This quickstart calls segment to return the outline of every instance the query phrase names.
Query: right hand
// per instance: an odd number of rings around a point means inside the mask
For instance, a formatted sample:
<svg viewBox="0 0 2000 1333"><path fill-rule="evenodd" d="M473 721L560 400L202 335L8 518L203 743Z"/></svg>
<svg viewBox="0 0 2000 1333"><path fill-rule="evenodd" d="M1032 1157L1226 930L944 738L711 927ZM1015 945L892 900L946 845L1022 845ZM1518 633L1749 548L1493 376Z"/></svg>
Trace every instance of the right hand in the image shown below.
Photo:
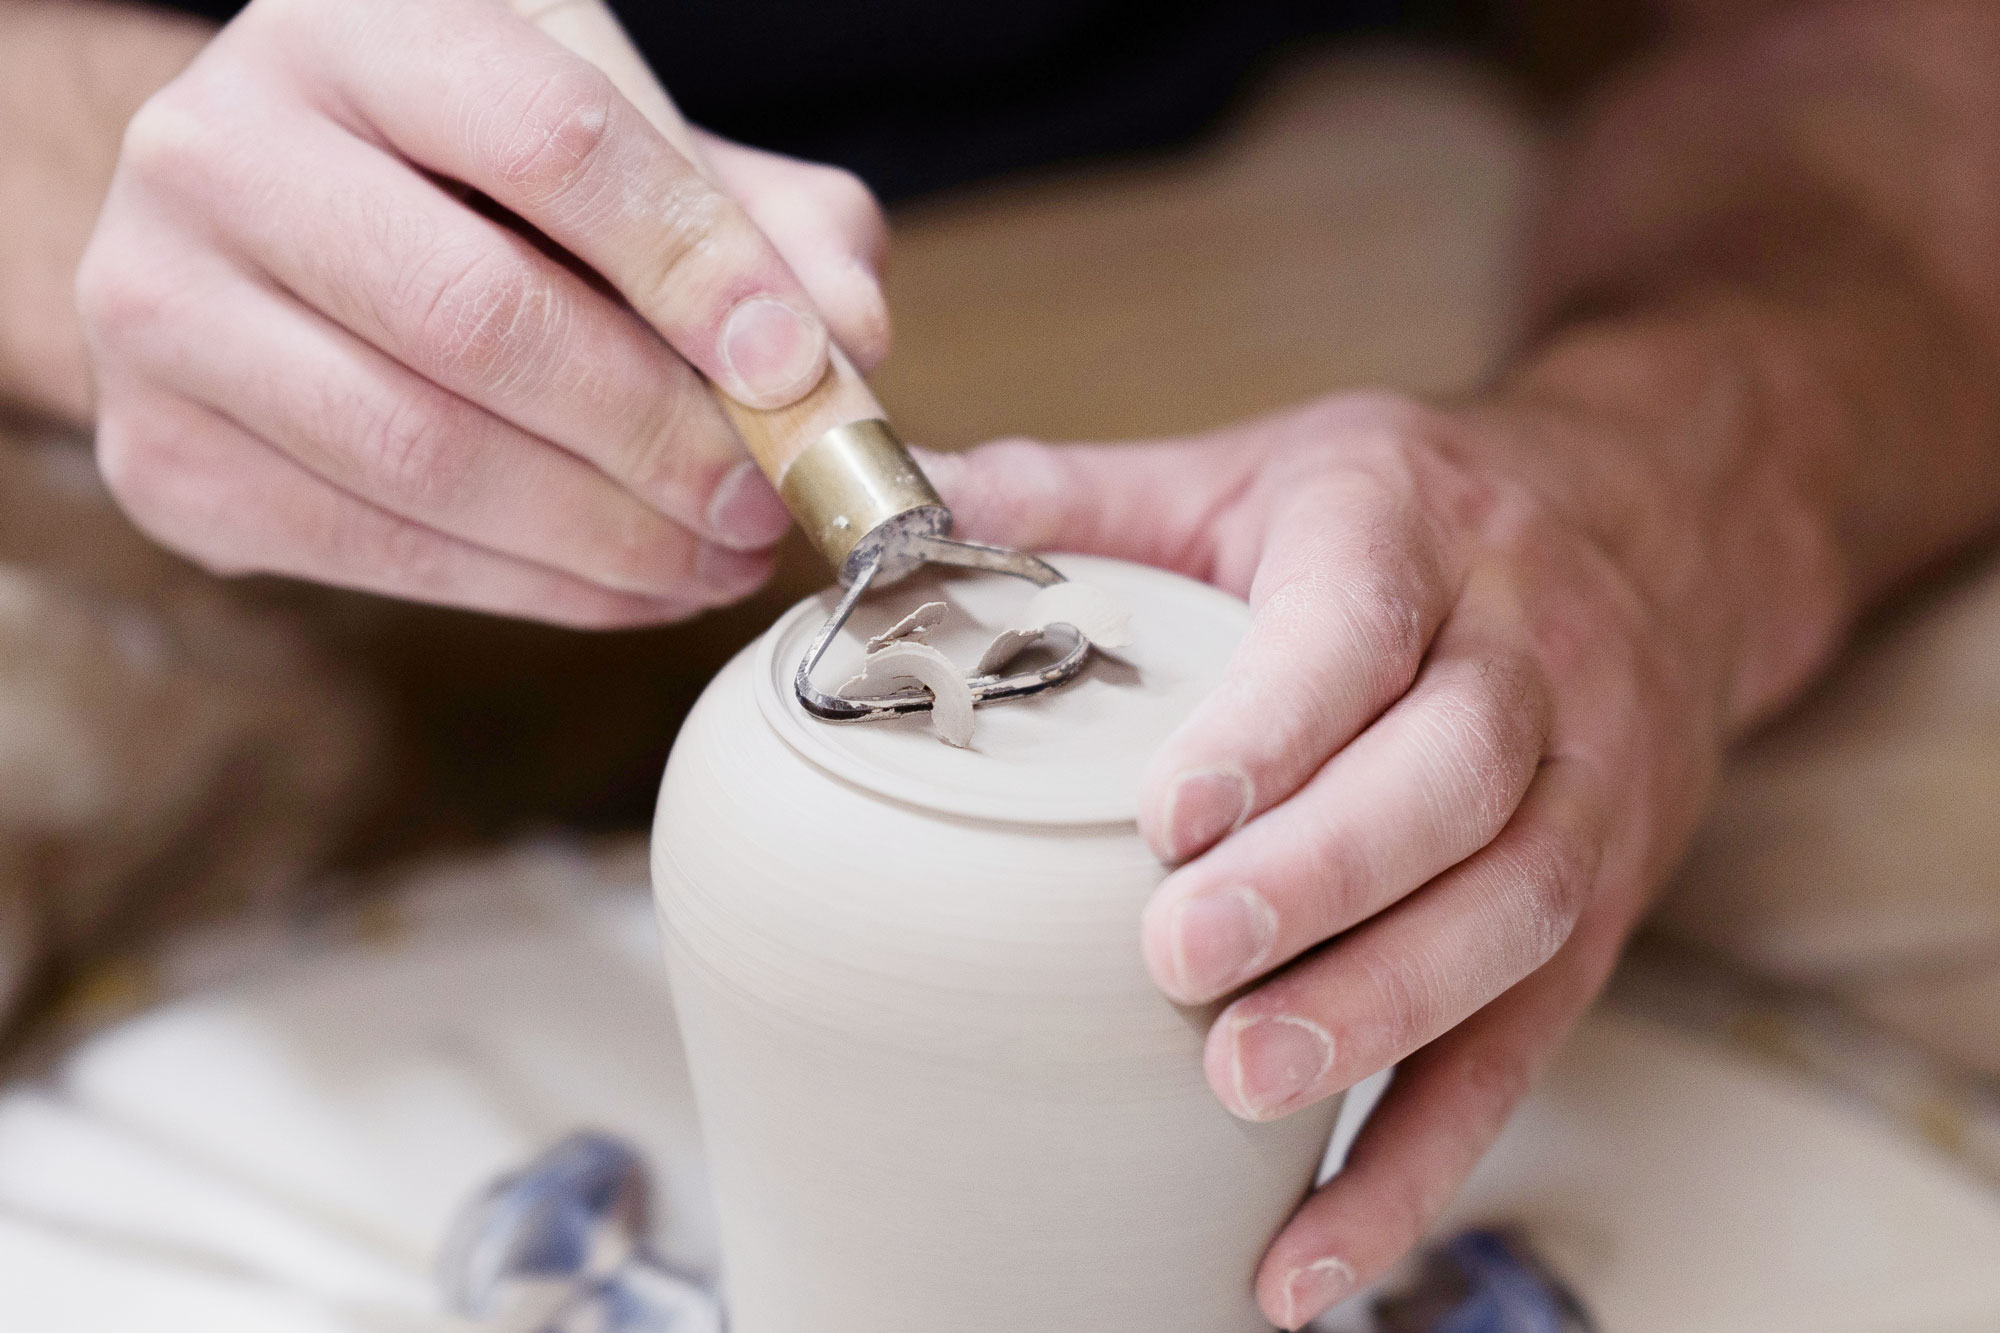
<svg viewBox="0 0 2000 1333"><path fill-rule="evenodd" d="M218 573L274 572L427 601L587 627L677 620L761 585L789 519L691 366L750 406L781 407L810 390L826 368L828 330L865 370L886 354L888 322L875 271L886 234L876 203L852 175L704 138L720 191L664 140L598 71L492 0L257 0L135 117L77 285L97 376L99 464L122 506L153 537ZM527 225L503 226L480 196Z"/></svg>

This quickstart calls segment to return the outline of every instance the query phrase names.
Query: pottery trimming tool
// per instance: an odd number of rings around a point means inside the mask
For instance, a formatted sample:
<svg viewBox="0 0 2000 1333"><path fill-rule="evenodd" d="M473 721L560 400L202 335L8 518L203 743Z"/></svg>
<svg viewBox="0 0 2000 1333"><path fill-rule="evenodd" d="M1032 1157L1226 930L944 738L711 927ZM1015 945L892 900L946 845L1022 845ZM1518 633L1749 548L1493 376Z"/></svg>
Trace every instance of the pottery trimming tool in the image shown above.
<svg viewBox="0 0 2000 1333"><path fill-rule="evenodd" d="M1054 567L1023 552L951 539L951 513L894 432L867 383L837 346L830 346L828 373L803 399L783 409L761 410L744 406L713 385L709 386L748 448L815 546L832 566L845 593L799 662L793 688L807 711L827 721L865 721L932 709L935 696L922 686L857 697L826 693L814 683L813 672L865 593L891 585L930 563L1014 576L1044 588L1065 581ZM516 11L601 70L670 143L700 169L706 169L689 127L603 0L509 0ZM1080 674L1092 645L1081 629L1065 622L1026 633L1060 632L1068 641L1059 658L1034 670L1002 675L1006 664L968 679L974 704L1027 697L1065 683Z"/></svg>

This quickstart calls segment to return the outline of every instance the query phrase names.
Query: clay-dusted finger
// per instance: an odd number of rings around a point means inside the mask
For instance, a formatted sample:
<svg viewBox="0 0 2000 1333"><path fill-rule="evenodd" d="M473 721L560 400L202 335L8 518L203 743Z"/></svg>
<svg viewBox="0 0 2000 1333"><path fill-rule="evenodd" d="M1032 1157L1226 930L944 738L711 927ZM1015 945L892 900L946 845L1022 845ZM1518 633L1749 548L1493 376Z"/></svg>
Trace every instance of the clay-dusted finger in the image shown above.
<svg viewBox="0 0 2000 1333"><path fill-rule="evenodd" d="M1511 1113L1608 977L1623 932L1605 927L1579 934L1547 965L1471 1018L1400 1064L1383 1100L1375 1107L1337 1175L1308 1198L1273 1243L1259 1268L1255 1285L1260 1306L1278 1327L1294 1331L1383 1274L1422 1239L1505 1125Z"/></svg>
<svg viewBox="0 0 2000 1333"><path fill-rule="evenodd" d="M780 408L802 397L826 374L829 339L802 285L741 207L655 129L598 69L492 0L358 0L313 10L316 19L285 35L296 45L313 45L312 66L328 73L339 105L353 110L356 129L376 134L409 159L492 198L597 272L685 357L738 401L760 408Z"/></svg>
<svg viewBox="0 0 2000 1333"><path fill-rule="evenodd" d="M1604 809L1600 795L1577 760L1546 762L1514 820L1492 845L1400 904L1291 966L1224 1009L1206 1040L1205 1067L1211 1087L1233 1113L1250 1120L1274 1120L1335 1093L1407 1056L1449 1030L1543 965L1565 943L1590 897L1604 847Z"/></svg>
<svg viewBox="0 0 2000 1333"><path fill-rule="evenodd" d="M199 282L181 274L180 281L203 292L202 300L176 304L154 324L125 326L123 350L161 382L205 403L333 485L391 514L452 537L625 593L707 606L745 595L767 576L768 559L709 546L586 463L439 388L287 297L218 269Z"/></svg>
<svg viewBox="0 0 2000 1333"><path fill-rule="evenodd" d="M1162 988L1179 1002L1195 1004L1217 999L1387 908L1489 843L1513 815L1542 761L1550 712L1547 692L1535 668L1475 641L1453 643L1450 630L1409 693L1322 768L1304 788L1168 878L1146 908L1143 939L1149 968Z"/></svg>
<svg viewBox="0 0 2000 1333"><path fill-rule="evenodd" d="M663 623L684 618L702 609L689 603L624 595L529 562L499 554L410 522L347 494L199 404L150 392L139 397L113 389L101 404L97 454L108 485L128 515L154 538L219 574L272 573L395 597L583 628L609 628Z"/></svg>

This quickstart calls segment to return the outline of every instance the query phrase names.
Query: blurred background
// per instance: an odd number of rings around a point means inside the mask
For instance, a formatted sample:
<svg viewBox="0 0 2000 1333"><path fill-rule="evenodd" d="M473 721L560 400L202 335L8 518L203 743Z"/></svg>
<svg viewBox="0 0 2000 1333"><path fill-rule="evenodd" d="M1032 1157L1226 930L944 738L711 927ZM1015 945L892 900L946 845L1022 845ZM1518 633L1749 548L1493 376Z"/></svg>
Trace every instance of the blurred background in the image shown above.
<svg viewBox="0 0 2000 1333"><path fill-rule="evenodd" d="M696 1270L712 1267L695 1132L650 951L639 841L676 722L720 664L826 576L803 544L790 548L774 586L745 606L660 632L585 636L267 581L220 583L155 549L127 526L97 484L85 441L21 421L0 427L0 988L12 1090L0 1103L0 1325L11 1278L39 1328L109 1328L107 1309L185 1311L151 1328L431 1328L429 1257L454 1208L491 1177L583 1122L629 1133L669 1182L660 1243ZM1975 559L1879 619L1840 673L1741 754L1674 894L1608 1002L1480 1177L1452 1222L1524 1225L1531 1246L1613 1330L2000 1329L2000 788L2000 570ZM1446 397L1478 386L1513 337L1515 247L1573 96L1645 40L1641 6L1543 0L1482 15L1454 6L1365 43L1300 41L1249 65L1220 122L1141 153L1081 144L1075 161L973 182L896 181L889 293L898 344L876 387L912 443L953 449L1002 435L1094 440L1196 431L1342 387L1386 386Z"/></svg>

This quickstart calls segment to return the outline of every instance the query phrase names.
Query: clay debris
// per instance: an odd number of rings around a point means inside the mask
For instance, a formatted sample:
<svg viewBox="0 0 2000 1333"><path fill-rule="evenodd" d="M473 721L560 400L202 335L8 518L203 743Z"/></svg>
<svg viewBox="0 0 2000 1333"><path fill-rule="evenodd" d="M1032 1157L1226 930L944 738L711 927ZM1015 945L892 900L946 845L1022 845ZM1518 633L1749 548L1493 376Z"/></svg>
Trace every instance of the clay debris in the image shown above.
<svg viewBox="0 0 2000 1333"><path fill-rule="evenodd" d="M944 654L924 641L948 613L945 602L926 602L889 629L867 641L864 671L846 682L838 692L845 698L886 698L928 691L932 698L931 723L940 740L961 748L969 748L974 728L974 704L970 682ZM981 654L974 677L997 676L1026 649L1044 639L1048 626L1064 623L1077 629L1096 649L1113 655L1132 644L1130 609L1112 594L1094 585L1065 581L1039 590L1027 605L1029 626L1002 630Z"/></svg>
<svg viewBox="0 0 2000 1333"><path fill-rule="evenodd" d="M1040 641L1045 636L1042 629L1008 629L1002 631L984 651L974 673L981 676L997 674L1027 648Z"/></svg>
<svg viewBox="0 0 2000 1333"><path fill-rule="evenodd" d="M918 687L928 690L933 700L929 715L933 729L940 739L959 748L969 748L974 728L973 698L970 685L955 665L942 652L926 644L908 638L892 642L867 657L864 671L841 687L840 694L845 697L884 697L911 692Z"/></svg>
<svg viewBox="0 0 2000 1333"><path fill-rule="evenodd" d="M947 612L947 605L940 600L923 604L889 629L867 641L866 652L872 655L894 644L907 640L924 640L935 627L942 622Z"/></svg>

